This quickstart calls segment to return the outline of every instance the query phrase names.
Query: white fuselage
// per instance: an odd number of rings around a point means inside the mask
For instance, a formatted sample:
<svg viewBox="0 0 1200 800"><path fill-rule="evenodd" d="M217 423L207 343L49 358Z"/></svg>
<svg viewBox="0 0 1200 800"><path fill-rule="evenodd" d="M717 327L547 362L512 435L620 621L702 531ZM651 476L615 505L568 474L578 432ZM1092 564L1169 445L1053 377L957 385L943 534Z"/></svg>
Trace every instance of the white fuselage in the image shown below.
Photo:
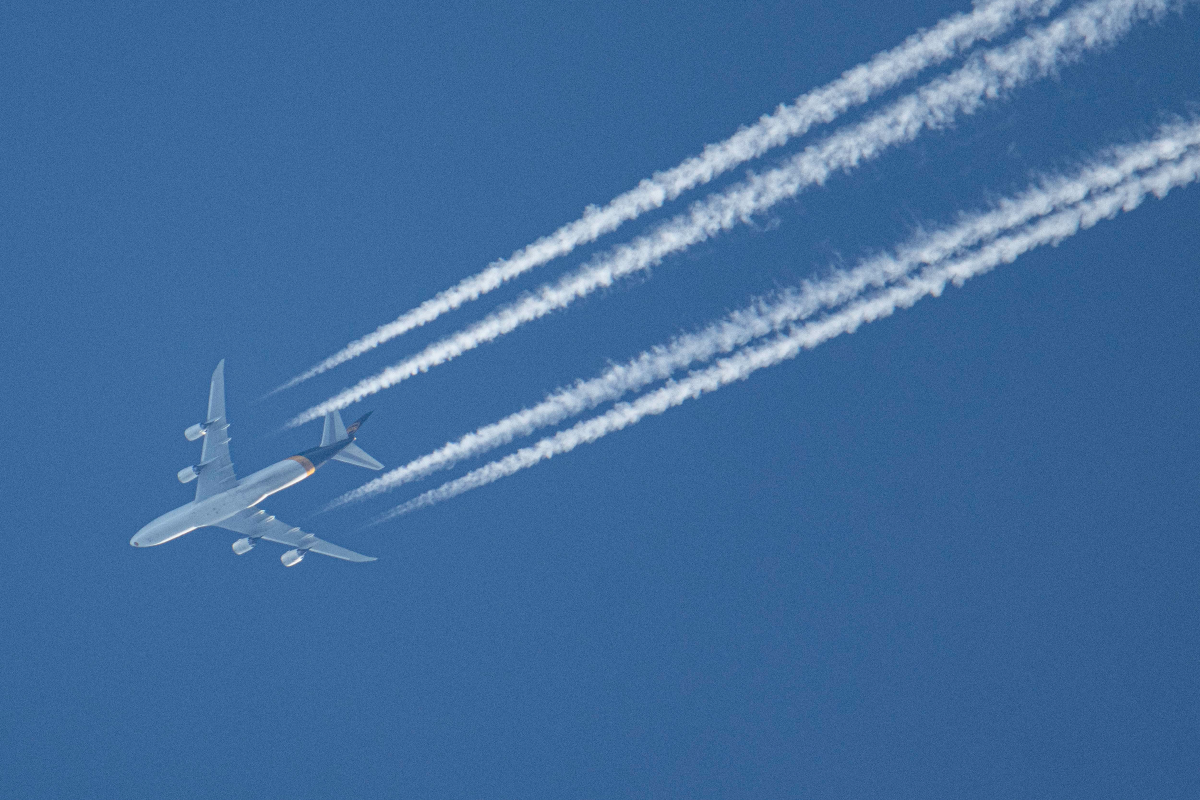
<svg viewBox="0 0 1200 800"><path fill-rule="evenodd" d="M267 497L304 479L313 473L312 465L289 457L240 480L233 488L202 500L191 502L159 517L144 527L131 539L130 544L139 547L155 546L179 537L197 528L216 524L258 504Z"/></svg>

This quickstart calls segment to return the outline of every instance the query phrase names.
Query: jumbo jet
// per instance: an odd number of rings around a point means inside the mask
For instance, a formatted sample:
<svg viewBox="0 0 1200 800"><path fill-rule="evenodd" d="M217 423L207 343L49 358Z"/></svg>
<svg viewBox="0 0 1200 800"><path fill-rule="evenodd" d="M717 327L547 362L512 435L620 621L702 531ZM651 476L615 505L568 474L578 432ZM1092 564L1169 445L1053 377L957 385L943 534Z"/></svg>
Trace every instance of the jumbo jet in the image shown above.
<svg viewBox="0 0 1200 800"><path fill-rule="evenodd" d="M321 445L278 462L240 480L235 476L229 451L228 423L226 418L222 359L212 375L206 421L188 427L183 434L190 442L203 437L201 462L180 471L177 477L182 484L197 480L195 500L161 516L141 529L129 542L133 547L148 547L162 544L204 526L216 526L242 535L232 546L234 554L242 555L251 550L260 539L292 547L280 557L284 567L296 566L309 551L353 562L368 562L377 560L325 541L277 519L257 506L266 498L313 475L316 469L331 459L378 471L384 466L355 444L355 434L369 413L347 427L336 410L325 415Z"/></svg>

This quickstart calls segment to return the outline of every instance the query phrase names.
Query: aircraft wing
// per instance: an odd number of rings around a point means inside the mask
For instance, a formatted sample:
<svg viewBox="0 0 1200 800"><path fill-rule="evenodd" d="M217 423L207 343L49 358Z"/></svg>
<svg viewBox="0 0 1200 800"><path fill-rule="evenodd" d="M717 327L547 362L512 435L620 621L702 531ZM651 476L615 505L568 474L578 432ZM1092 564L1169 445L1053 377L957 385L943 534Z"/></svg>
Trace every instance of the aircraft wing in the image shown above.
<svg viewBox="0 0 1200 800"><path fill-rule="evenodd" d="M363 555L325 541L279 520L260 509L248 509L218 524L217 527L224 528L254 539L262 539L295 548L353 562L372 562L377 558Z"/></svg>
<svg viewBox="0 0 1200 800"><path fill-rule="evenodd" d="M237 482L229 451L228 423L225 414L225 401L223 375L224 363L222 358L212 376L201 458L195 498L197 502L233 487Z"/></svg>

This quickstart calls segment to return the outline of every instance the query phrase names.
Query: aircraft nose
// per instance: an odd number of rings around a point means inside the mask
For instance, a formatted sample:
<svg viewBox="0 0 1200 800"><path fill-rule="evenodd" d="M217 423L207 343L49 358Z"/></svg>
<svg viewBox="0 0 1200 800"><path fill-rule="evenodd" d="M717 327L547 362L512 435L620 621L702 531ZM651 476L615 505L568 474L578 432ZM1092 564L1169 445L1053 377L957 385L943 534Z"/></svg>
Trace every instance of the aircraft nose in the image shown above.
<svg viewBox="0 0 1200 800"><path fill-rule="evenodd" d="M130 541L130 546L139 547L149 546L147 539L150 536L153 523L145 526L134 535Z"/></svg>

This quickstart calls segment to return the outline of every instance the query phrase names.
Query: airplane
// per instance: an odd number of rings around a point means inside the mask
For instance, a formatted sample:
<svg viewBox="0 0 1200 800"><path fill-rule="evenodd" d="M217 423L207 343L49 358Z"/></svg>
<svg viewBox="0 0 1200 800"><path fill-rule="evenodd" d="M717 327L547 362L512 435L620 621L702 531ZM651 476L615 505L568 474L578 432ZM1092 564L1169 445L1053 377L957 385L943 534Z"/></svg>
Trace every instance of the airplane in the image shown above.
<svg viewBox="0 0 1200 800"><path fill-rule="evenodd" d="M325 541L277 519L258 507L264 499L314 474L315 470L332 459L374 470L381 470L384 466L355 444L355 433L371 412L346 427L337 411L326 413L321 445L287 458L239 480L235 475L229 451L228 423L225 415L224 359L217 366L211 380L206 422L193 424L183 434L190 442L203 437L201 461L198 465L186 467L176 475L182 484L197 480L196 496L193 501L159 517L141 529L129 542L133 547L149 547L159 545L204 526L216 526L242 535L232 546L234 554L242 555L251 550L260 539L292 547L280 559L285 567L297 565L309 551L352 562L369 562L377 560Z"/></svg>

